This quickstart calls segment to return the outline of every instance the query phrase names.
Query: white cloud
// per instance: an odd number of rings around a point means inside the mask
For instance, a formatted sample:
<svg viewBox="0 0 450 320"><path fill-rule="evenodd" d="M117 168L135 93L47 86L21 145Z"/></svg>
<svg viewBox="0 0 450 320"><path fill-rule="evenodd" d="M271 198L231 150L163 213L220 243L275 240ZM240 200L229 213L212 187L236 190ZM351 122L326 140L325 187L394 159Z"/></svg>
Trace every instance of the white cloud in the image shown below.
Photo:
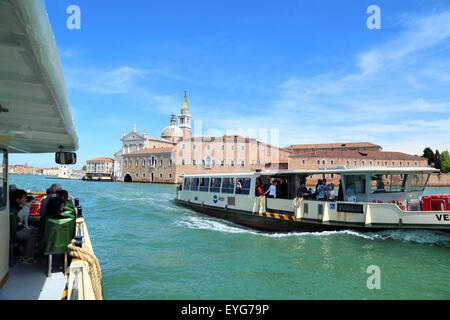
<svg viewBox="0 0 450 320"><path fill-rule="evenodd" d="M242 108L250 111L241 117L221 111L219 119L216 112L205 112L202 117L214 126L220 128L248 130L253 127L256 131L261 128L280 129L280 140L282 145L301 143L323 143L353 141L366 141L383 145L385 149L420 154L427 145L442 149L450 148L450 97L447 90L449 77L450 63L448 59L434 59L434 52L449 51L450 27L450 10L426 17L410 18L408 24L403 23L404 31L390 41L361 53L354 58L354 65L357 71L334 70L307 78L291 77L278 86L279 96L265 105ZM230 106L233 111L236 106Z"/></svg>
<svg viewBox="0 0 450 320"><path fill-rule="evenodd" d="M421 51L439 44L450 39L450 10L440 13L425 17L410 17L403 23L407 29L398 37L377 48L364 53L359 57L358 66L360 67L362 75L368 75L397 63L401 63L406 56Z"/></svg>
<svg viewBox="0 0 450 320"><path fill-rule="evenodd" d="M126 66L122 66L111 70L91 69L76 68L67 70L66 75L67 83L67 87L98 94L119 94L130 93L139 80L143 79L148 75L148 71Z"/></svg>

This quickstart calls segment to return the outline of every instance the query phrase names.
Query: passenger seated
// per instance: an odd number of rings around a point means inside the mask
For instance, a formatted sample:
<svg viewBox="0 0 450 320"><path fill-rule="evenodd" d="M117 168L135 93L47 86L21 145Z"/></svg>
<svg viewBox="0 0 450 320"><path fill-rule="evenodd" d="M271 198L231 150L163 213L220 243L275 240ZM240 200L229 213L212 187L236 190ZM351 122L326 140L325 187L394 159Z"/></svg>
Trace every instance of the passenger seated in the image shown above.
<svg viewBox="0 0 450 320"><path fill-rule="evenodd" d="M68 192L65 190L58 190L56 193L57 197L59 197L63 199L65 202L69 197Z"/></svg>
<svg viewBox="0 0 450 320"><path fill-rule="evenodd" d="M45 220L46 222L47 212L47 206L49 201L53 198L57 197L57 192L62 190L62 187L58 184L52 184L47 190L47 196L41 201L40 208L40 213L39 211L40 218L38 230L38 241L40 245L40 248L43 249L44 242Z"/></svg>
<svg viewBox="0 0 450 320"><path fill-rule="evenodd" d="M356 196L355 189L353 184L349 184L349 185L346 190L346 193L347 201L356 202Z"/></svg>
<svg viewBox="0 0 450 320"><path fill-rule="evenodd" d="M64 210L65 202L62 197L57 197L50 199L47 205L47 217L53 219L66 219L67 217L61 215L61 214Z"/></svg>
<svg viewBox="0 0 450 320"><path fill-rule="evenodd" d="M61 191L57 191L57 196L61 198L65 201L65 204L64 211L70 211L72 215L73 213L75 216L75 203L74 198L70 196L68 192L65 190L59 190Z"/></svg>
<svg viewBox="0 0 450 320"><path fill-rule="evenodd" d="M48 189L48 194L46 198L45 198L41 201L40 210L40 214L41 218L45 217L47 213L46 214L46 209L48 201L52 198L57 197L57 192L62 190L62 187L58 184L54 184Z"/></svg>
<svg viewBox="0 0 450 320"><path fill-rule="evenodd" d="M297 189L296 194L297 197L308 198L309 198L310 194L309 190L306 188L306 184L303 180L300 185Z"/></svg>
<svg viewBox="0 0 450 320"><path fill-rule="evenodd" d="M11 225L11 232L17 239L25 242L23 254L23 263L34 263L33 254L34 247L36 243L37 235L37 229L32 226L28 224L29 213L31 205L32 197L27 199L27 195L26 191L22 190L15 190L12 197L13 201L10 207Z"/></svg>

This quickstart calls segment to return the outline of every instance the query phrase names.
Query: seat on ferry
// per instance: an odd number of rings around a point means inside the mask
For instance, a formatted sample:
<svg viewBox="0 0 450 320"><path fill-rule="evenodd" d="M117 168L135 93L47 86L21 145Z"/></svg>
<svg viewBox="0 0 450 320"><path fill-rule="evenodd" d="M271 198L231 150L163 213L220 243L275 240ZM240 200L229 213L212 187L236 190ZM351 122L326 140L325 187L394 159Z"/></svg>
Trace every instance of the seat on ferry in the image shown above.
<svg viewBox="0 0 450 320"><path fill-rule="evenodd" d="M10 224L10 236L9 257L9 265L11 268L14 264L15 249L18 247L19 243L16 234L17 225L17 221L16 217L14 213L10 212L10 220L9 218Z"/></svg>
<svg viewBox="0 0 450 320"><path fill-rule="evenodd" d="M70 212L64 212L57 218L47 217L45 222L44 237L45 244L44 251L44 255L48 255L49 258L48 263L48 276L50 276L52 267L52 256L55 254L64 254L64 271L66 271L67 265L67 255L69 251L68 246L75 235L75 227L76 223L74 215L70 214Z"/></svg>
<svg viewBox="0 0 450 320"><path fill-rule="evenodd" d="M23 249L26 241L22 240L19 239L16 234L18 227L17 215L12 212L10 212L10 232L9 253L9 267L13 267L15 263L15 257L20 255L23 253Z"/></svg>

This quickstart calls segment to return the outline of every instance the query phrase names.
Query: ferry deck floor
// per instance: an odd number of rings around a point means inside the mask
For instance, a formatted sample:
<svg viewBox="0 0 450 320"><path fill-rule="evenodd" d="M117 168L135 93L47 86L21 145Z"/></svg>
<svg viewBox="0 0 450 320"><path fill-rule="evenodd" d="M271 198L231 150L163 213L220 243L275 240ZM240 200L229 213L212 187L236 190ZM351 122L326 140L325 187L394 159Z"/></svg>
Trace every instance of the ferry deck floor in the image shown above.
<svg viewBox="0 0 450 320"><path fill-rule="evenodd" d="M16 263L9 271L8 280L0 290L0 300L61 300L67 281L67 277L62 270L53 269L52 272L51 277L47 278L47 265L48 257L39 257L34 264L30 264Z"/></svg>

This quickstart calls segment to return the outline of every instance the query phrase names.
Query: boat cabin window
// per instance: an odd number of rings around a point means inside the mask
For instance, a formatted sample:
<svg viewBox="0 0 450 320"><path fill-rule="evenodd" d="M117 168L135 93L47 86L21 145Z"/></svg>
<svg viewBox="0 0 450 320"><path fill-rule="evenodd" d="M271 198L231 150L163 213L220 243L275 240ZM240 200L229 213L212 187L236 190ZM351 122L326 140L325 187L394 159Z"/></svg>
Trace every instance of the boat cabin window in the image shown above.
<svg viewBox="0 0 450 320"><path fill-rule="evenodd" d="M199 191L208 192L209 188L209 184L210 178L200 178L199 181Z"/></svg>
<svg viewBox="0 0 450 320"><path fill-rule="evenodd" d="M410 186L409 191L423 191L425 188L427 184L430 174L425 174L420 173L416 174L413 174L413 175Z"/></svg>
<svg viewBox="0 0 450 320"><path fill-rule="evenodd" d="M184 190L190 190L190 186L191 178L184 178Z"/></svg>
<svg viewBox="0 0 450 320"><path fill-rule="evenodd" d="M345 195L344 200L347 201L356 201L357 199L357 195L365 195L366 191L366 176L364 175L346 175L344 179L345 179Z"/></svg>
<svg viewBox="0 0 450 320"><path fill-rule="evenodd" d="M235 178L223 178L222 188L221 193L232 193L234 192Z"/></svg>
<svg viewBox="0 0 450 320"><path fill-rule="evenodd" d="M210 192L220 192L221 182L221 178L211 178L210 183Z"/></svg>
<svg viewBox="0 0 450 320"><path fill-rule="evenodd" d="M295 175L285 176L273 175L275 176L263 176L257 177L262 185L262 190L265 194L267 192L272 184L275 185L276 194L276 198L281 199L293 199L295 196ZM258 188L257 184L255 187Z"/></svg>
<svg viewBox="0 0 450 320"><path fill-rule="evenodd" d="M409 175L407 174L377 174L371 176L370 189L371 187L370 194L379 193L400 192L404 192L407 184Z"/></svg>
<svg viewBox="0 0 450 320"><path fill-rule="evenodd" d="M235 193L238 194L244 194L248 195L250 193L250 189L251 179L249 178L239 178L238 176L237 180Z"/></svg>
<svg viewBox="0 0 450 320"><path fill-rule="evenodd" d="M198 191L199 178L191 178L191 189L189 190L194 191Z"/></svg>
<svg viewBox="0 0 450 320"><path fill-rule="evenodd" d="M6 172L7 166L7 155L5 150L0 149L0 210L5 209L7 204L7 170Z"/></svg>

